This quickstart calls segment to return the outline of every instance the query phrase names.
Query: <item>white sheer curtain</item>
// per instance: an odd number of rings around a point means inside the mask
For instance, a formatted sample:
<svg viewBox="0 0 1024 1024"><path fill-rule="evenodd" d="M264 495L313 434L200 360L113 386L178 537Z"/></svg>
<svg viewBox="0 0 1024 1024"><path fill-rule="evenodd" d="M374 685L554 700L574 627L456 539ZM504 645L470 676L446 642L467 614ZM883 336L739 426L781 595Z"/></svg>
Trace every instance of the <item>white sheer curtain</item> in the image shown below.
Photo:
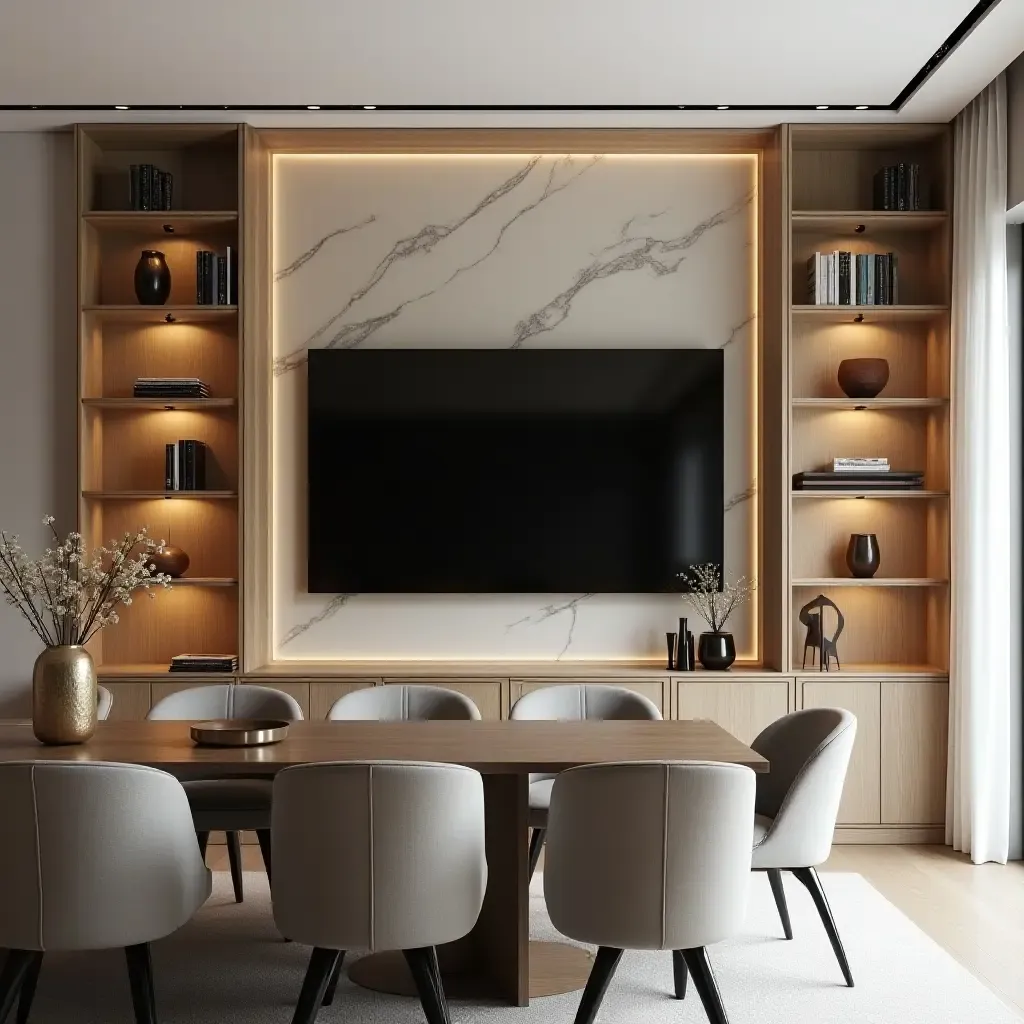
<svg viewBox="0 0 1024 1024"><path fill-rule="evenodd" d="M1011 819L1016 815L1011 784L1015 766L1014 689L1020 686L1010 645L1020 644L1016 564L1019 560L1019 534L1011 507L1017 472L1011 439L1011 366L1007 290L1006 243L1007 110L1005 81L1002 75L959 114L954 125L953 284L952 309L953 367L952 441L953 461L952 495L954 588L946 838L955 849L970 853L973 862L1006 861L1010 853Z"/></svg>

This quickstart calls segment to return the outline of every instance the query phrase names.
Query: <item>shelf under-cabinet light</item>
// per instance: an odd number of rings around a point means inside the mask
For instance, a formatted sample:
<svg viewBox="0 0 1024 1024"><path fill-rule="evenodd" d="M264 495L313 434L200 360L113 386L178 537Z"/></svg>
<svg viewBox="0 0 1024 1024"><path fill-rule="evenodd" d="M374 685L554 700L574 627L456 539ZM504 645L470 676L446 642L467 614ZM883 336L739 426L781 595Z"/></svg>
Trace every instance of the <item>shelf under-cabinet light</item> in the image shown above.
<svg viewBox="0 0 1024 1024"><path fill-rule="evenodd" d="M863 411L867 409L867 405L855 405L854 407L854 411Z"/></svg>
<svg viewBox="0 0 1024 1024"><path fill-rule="evenodd" d="M164 321L169 324L177 322L177 318L171 313L167 313L164 318Z"/></svg>
<svg viewBox="0 0 1024 1024"><path fill-rule="evenodd" d="M853 319L853 323L860 323L864 322L864 314L857 314Z"/></svg>
<svg viewBox="0 0 1024 1024"><path fill-rule="evenodd" d="M869 109L867 105L858 105L854 108L857 110L865 110Z"/></svg>
<svg viewBox="0 0 1024 1024"><path fill-rule="evenodd" d="M162 226L164 232L168 234L172 234L176 231L173 225L165 222Z"/></svg>

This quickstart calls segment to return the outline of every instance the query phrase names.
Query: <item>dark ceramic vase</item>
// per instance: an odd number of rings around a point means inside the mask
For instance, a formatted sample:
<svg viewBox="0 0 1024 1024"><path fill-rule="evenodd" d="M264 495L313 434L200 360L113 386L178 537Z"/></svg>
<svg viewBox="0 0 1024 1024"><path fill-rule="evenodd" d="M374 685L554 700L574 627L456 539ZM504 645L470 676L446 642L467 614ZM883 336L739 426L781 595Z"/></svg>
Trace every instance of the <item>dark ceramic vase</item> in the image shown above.
<svg viewBox="0 0 1024 1024"><path fill-rule="evenodd" d="M723 632L705 632L700 635L698 645L698 657L701 664L707 671L723 671L729 669L736 657L734 638L731 633Z"/></svg>
<svg viewBox="0 0 1024 1024"><path fill-rule="evenodd" d="M880 566L880 552L876 535L872 534L852 534L847 548L846 561L852 575L856 578L872 578Z"/></svg>
<svg viewBox="0 0 1024 1024"><path fill-rule="evenodd" d="M156 548L150 553L150 564L154 566L156 572L165 574L173 578L182 577L187 570L191 560L188 555L182 548L172 545L164 545Z"/></svg>
<svg viewBox="0 0 1024 1024"><path fill-rule="evenodd" d="M148 250L142 252L134 274L134 289L139 302L148 305L164 305L169 297L171 286L171 275L163 253L158 251Z"/></svg>
<svg viewBox="0 0 1024 1024"><path fill-rule="evenodd" d="M838 369L838 383L845 395L850 398L874 398L883 390L889 380L889 365L885 358L852 358L842 360Z"/></svg>

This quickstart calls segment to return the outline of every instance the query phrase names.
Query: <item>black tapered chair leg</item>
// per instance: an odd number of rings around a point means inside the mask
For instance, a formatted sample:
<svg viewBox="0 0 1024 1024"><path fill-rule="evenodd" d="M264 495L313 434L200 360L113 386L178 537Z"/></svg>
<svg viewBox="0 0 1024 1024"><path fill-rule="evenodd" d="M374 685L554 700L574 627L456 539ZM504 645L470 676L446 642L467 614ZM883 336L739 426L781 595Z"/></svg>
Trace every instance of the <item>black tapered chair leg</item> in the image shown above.
<svg viewBox="0 0 1024 1024"><path fill-rule="evenodd" d="M322 1005L327 1006L332 1004L342 969L345 956L345 951L340 951L337 961L331 975L323 998Z"/></svg>
<svg viewBox="0 0 1024 1024"><path fill-rule="evenodd" d="M543 847L546 829L541 828L533 828L531 834L529 852L529 867L528 878L532 879Z"/></svg>
<svg viewBox="0 0 1024 1024"><path fill-rule="evenodd" d="M673 965L674 991L674 997L678 1000L683 1000L686 994L688 975L685 961L682 950L676 950L672 951Z"/></svg>
<svg viewBox="0 0 1024 1024"><path fill-rule="evenodd" d="M155 1002L153 993L152 964L149 943L143 943L125 948L126 961L132 1000L136 1024L156 1024Z"/></svg>
<svg viewBox="0 0 1024 1024"><path fill-rule="evenodd" d="M446 1024L450 1019L445 995L441 985L439 972L435 980L433 965L436 961L436 951L432 951L431 946L402 950L413 977L428 1024Z"/></svg>
<svg viewBox="0 0 1024 1024"><path fill-rule="evenodd" d="M258 829L256 833L269 884L272 883L272 864L271 841L271 833L270 829Z"/></svg>
<svg viewBox="0 0 1024 1024"><path fill-rule="evenodd" d="M728 1024L728 1020L714 974L704 946L682 951L686 965L693 978L695 987L700 997L710 1024Z"/></svg>
<svg viewBox="0 0 1024 1024"><path fill-rule="evenodd" d="M341 951L315 947L312 952L293 1018L293 1024L313 1024L319 1010L322 1005L333 973L343 954Z"/></svg>
<svg viewBox="0 0 1024 1024"><path fill-rule="evenodd" d="M793 875L807 888L815 904L832 946L847 985L854 988L853 976L828 903L818 875L814 868L800 868L792 870Z"/></svg>
<svg viewBox="0 0 1024 1024"><path fill-rule="evenodd" d="M25 977L37 955L37 951L9 950L6 955L0 974L0 1024L5 1021L19 995Z"/></svg>
<svg viewBox="0 0 1024 1024"><path fill-rule="evenodd" d="M33 951L32 956L21 983L16 1020L17 1024L26 1024L29 1018L43 959L43 951Z"/></svg>
<svg viewBox="0 0 1024 1024"><path fill-rule="evenodd" d="M244 898L240 837L237 831L225 832L232 884L236 903L242 903Z"/></svg>
<svg viewBox="0 0 1024 1024"><path fill-rule="evenodd" d="M783 882L781 869L767 869L767 874L781 921L786 939L792 941L793 935L786 897Z"/></svg>
<svg viewBox="0 0 1024 1024"><path fill-rule="evenodd" d="M196 835L201 857L205 860L209 837L209 831L197 831Z"/></svg>
<svg viewBox="0 0 1024 1024"><path fill-rule="evenodd" d="M623 953L621 949L602 946L598 950L593 967L587 981L575 1019L574 1024L593 1024L610 983Z"/></svg>
<svg viewBox="0 0 1024 1024"><path fill-rule="evenodd" d="M444 991L442 979L436 947L427 947L428 965L431 974L431 978L443 1012L445 1024L451 1024L450 1010Z"/></svg>

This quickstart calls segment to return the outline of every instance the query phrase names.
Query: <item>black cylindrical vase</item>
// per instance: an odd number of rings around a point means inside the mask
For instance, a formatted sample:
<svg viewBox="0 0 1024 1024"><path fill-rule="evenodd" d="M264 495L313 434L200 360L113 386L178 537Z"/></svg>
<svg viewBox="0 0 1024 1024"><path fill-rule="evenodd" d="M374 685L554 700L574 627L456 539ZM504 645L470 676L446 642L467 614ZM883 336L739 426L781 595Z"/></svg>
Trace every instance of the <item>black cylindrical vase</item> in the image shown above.
<svg viewBox="0 0 1024 1024"><path fill-rule="evenodd" d="M169 297L171 286L171 275L163 253L155 250L147 250L142 252L134 272L134 289L139 302L148 305L164 305Z"/></svg>
<svg viewBox="0 0 1024 1024"><path fill-rule="evenodd" d="M698 657L701 664L707 671L723 671L729 669L736 657L734 637L731 633L723 632L705 632L700 635L698 645Z"/></svg>
<svg viewBox="0 0 1024 1024"><path fill-rule="evenodd" d="M852 575L856 578L872 578L880 566L880 552L876 535L872 534L852 534L847 548L846 561Z"/></svg>

